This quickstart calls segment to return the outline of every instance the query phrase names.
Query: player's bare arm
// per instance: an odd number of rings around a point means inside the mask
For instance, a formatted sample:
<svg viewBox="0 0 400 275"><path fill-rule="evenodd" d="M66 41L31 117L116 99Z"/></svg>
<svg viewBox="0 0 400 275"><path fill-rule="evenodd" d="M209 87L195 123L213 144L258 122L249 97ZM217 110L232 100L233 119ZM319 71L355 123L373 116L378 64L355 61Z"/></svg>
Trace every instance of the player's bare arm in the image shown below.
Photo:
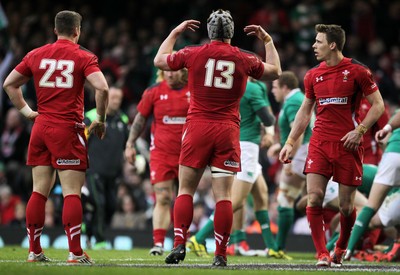
<svg viewBox="0 0 400 275"><path fill-rule="evenodd" d="M184 21L179 25L171 31L171 32L161 45L154 59L154 66L162 70L169 71L171 70L168 65L167 60L168 55L172 53L173 49L173 48L178 37L181 33L188 29L194 32L199 28L199 26L200 22L196 20L188 20Z"/></svg>
<svg viewBox="0 0 400 275"><path fill-rule="evenodd" d="M142 132L145 126L147 118L142 115L141 113L137 113L137 114L134 119L133 123L130 129L129 136L126 144L125 151L125 157L128 162L132 165L134 165L137 153L135 147L135 142L136 140Z"/></svg>
<svg viewBox="0 0 400 275"><path fill-rule="evenodd" d="M38 112L32 110L28 105L23 97L21 86L28 82L30 78L25 76L21 74L17 71L13 70L8 76L4 82L3 87L10 99L14 106L28 119L33 120L39 115Z"/></svg>
<svg viewBox="0 0 400 275"><path fill-rule="evenodd" d="M313 112L315 104L315 99L310 99L306 97L303 102L299 110L296 115L291 131L288 138L279 155L279 160L283 163L288 163L290 162L289 158L293 156L293 147L295 143L304 132L307 126L310 122Z"/></svg>
<svg viewBox="0 0 400 275"><path fill-rule="evenodd" d="M397 112L384 127L375 134L375 138L377 142L381 144L387 137L390 134L396 129L398 129L400 126L400 112Z"/></svg>
<svg viewBox="0 0 400 275"><path fill-rule="evenodd" d="M108 85L106 80L102 72L94 72L87 77L87 80L94 89L95 91L95 96L97 116L95 120L91 124L88 130L90 134L95 134L98 138L103 139L105 135L106 128L105 123L106 110L108 105Z"/></svg>
<svg viewBox="0 0 400 275"><path fill-rule="evenodd" d="M379 91L377 91L365 97L370 101L371 107L363 121L356 128L345 135L341 140L344 144L344 148L351 150L356 150L360 143L362 137L369 128L378 120L385 110L383 100Z"/></svg>
<svg viewBox="0 0 400 275"><path fill-rule="evenodd" d="M248 36L256 36L260 40L264 42L266 54L266 62L264 62L264 71L262 79L267 80L273 80L278 79L282 72L280 61L278 53L274 45L272 38L261 26L257 25L249 25L244 28L244 30Z"/></svg>

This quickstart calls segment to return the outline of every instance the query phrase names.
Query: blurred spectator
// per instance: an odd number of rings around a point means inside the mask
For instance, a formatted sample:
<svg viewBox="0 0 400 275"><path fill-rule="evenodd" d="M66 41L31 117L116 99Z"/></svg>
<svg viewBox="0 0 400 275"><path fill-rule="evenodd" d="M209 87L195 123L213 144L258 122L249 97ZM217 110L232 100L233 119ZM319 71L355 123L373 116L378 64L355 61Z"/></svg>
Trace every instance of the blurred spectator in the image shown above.
<svg viewBox="0 0 400 275"><path fill-rule="evenodd" d="M21 201L15 205L14 212L14 218L10 223L10 225L18 227L23 228L25 229L26 221L26 204L22 201Z"/></svg>
<svg viewBox="0 0 400 275"><path fill-rule="evenodd" d="M120 201L117 212L112 216L111 228L116 229L137 229L142 230L146 229L146 223L147 219L145 213L142 211L136 211L136 202L130 194L124 194Z"/></svg>
<svg viewBox="0 0 400 275"><path fill-rule="evenodd" d="M57 216L55 205L55 204L52 198L50 196L46 202L45 209L45 219L44 226L47 228L51 228L57 226L55 225L59 225L59 220Z"/></svg>
<svg viewBox="0 0 400 275"><path fill-rule="evenodd" d="M0 130L1 132L0 151L1 155L0 159L3 159L6 169L6 176L10 185L13 186L20 171L22 166L25 166L25 157L29 140L29 134L28 132L22 116L17 108L11 107L7 112L5 121L3 129ZM3 122L1 125L3 126Z"/></svg>
<svg viewBox="0 0 400 275"><path fill-rule="evenodd" d="M10 187L6 184L2 184L1 186L0 184L0 223L1 225L5 225L9 224L16 218L15 215L16 210L14 209L18 206L17 205L21 203L21 199L17 196L12 194L12 191Z"/></svg>

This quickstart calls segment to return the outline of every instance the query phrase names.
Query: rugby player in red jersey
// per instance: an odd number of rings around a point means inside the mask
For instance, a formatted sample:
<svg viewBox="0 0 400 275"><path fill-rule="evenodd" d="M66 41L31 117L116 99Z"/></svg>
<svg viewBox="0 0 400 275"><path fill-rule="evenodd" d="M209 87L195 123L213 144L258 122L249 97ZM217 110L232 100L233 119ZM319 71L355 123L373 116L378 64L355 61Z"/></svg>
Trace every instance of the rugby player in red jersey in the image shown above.
<svg viewBox="0 0 400 275"><path fill-rule="evenodd" d="M178 195L174 207L174 248L164 261L169 264L176 264L184 260L186 252L185 244L188 230L193 218L193 196L206 166L210 166L212 174L212 187L216 203L214 219L214 233L216 241L216 250L213 265L218 266L226 266L226 247L229 241L232 224L232 217L231 188L235 173L240 171L240 155L239 132L240 127L239 106L240 100L244 93L248 76L258 79L262 78L272 80L278 78L281 73L280 60L271 37L262 27L255 25L245 26L244 31L249 35L253 35L265 43L266 62L262 62L255 54L244 51L231 45L231 39L234 33L234 24L231 13L220 9L211 13L207 21L208 35L211 41L201 46L189 46L176 52L172 53L175 42L179 35L187 29L194 31L199 27L200 22L195 20L188 20L175 27L161 45L154 59L155 66L163 70L176 70L187 67L189 77L188 81L191 98L187 119L183 129L182 146L179 163L179 186Z"/></svg>
<svg viewBox="0 0 400 275"><path fill-rule="evenodd" d="M347 244L356 216L354 205L354 200L356 189L362 182L362 168L363 154L362 137L371 126L377 121L384 111L384 104L378 88L369 69L355 59L344 57L342 52L345 42L345 32L339 25L327 25L319 24L315 26L316 34L316 42L312 45L316 58L321 63L308 71L304 78L305 93L306 97L296 116L293 127L285 144L280 153L279 159L283 162L287 161L291 155L294 143L304 131L310 120L313 113L315 104L317 105L315 124L309 146L304 172L306 174L308 199L306 212L311 230L312 237L318 256L317 266L325 267L332 266L341 266ZM340 221L341 229L334 253L330 256L326 248L322 205L327 184L331 177L340 184L339 189ZM359 118L360 101L364 95L372 106L363 120Z"/></svg>
<svg viewBox="0 0 400 275"><path fill-rule="evenodd" d="M27 165L32 166L33 180L33 191L26 208L26 225L29 242L28 262L49 261L43 252L40 241L45 219L45 204L51 190L54 185L57 172L60 179L64 200L62 215L62 221L68 240L69 250L68 263L76 263L91 264L93 260L82 250L80 241L82 218L81 189L85 180L85 172L88 167L87 142L84 132L85 126L83 122L84 106L84 85L85 79L94 87L97 111L97 119L93 121L88 130L101 138L105 135L104 119L108 101L108 86L105 78L99 67L97 58L94 54L77 44L81 33L81 15L73 11L60 11L55 18L55 32L58 41L35 49L28 53L9 75L4 82L4 88L14 105L26 117L34 121L28 150ZM23 97L21 87L33 77L37 99L37 112L32 110L27 104Z"/></svg>
<svg viewBox="0 0 400 275"><path fill-rule="evenodd" d="M131 127L125 150L125 157L129 163L134 164L136 155L135 142L145 128L147 119L153 115L153 120L151 128L150 163L150 179L152 184L156 199L153 211L152 223L153 225L153 246L150 251L150 255L162 255L166 233L171 223L171 203L173 199L178 181L179 156L181 149L182 130L185 122L190 100L190 94L187 83L187 69L183 69L176 71L166 71L158 70L158 76L157 83L146 89L137 107L138 112Z"/></svg>

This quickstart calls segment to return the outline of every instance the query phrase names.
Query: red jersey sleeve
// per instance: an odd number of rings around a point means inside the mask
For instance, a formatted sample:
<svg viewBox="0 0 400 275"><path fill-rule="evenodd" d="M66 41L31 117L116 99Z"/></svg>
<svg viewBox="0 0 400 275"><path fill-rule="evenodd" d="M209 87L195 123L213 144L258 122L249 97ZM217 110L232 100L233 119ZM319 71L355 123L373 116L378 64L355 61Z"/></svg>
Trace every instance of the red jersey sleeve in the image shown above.
<svg viewBox="0 0 400 275"><path fill-rule="evenodd" d="M147 118L153 113L154 101L154 89L150 88L149 88L145 90L139 103L137 107L137 109L143 116Z"/></svg>
<svg viewBox="0 0 400 275"><path fill-rule="evenodd" d="M360 67L358 74L358 76L356 80L358 85L359 85L365 96L367 96L378 90L378 87L373 78L373 76L371 72L368 68L364 67Z"/></svg>
<svg viewBox="0 0 400 275"><path fill-rule="evenodd" d="M22 74L23 75L28 77L32 77L33 74L32 73L31 69L29 65L31 56L32 56L32 52L29 52L15 68L15 70Z"/></svg>
<svg viewBox="0 0 400 275"><path fill-rule="evenodd" d="M187 47L186 47L182 49L172 54L171 54L167 57L167 61L168 65L171 69L172 70L179 70L185 67L188 68L189 66L188 61L189 63L189 58L191 54L191 48Z"/></svg>
<svg viewBox="0 0 400 275"><path fill-rule="evenodd" d="M249 65L249 68L248 75L256 79L260 79L262 76L264 72L264 65L262 61L256 56L253 54L246 54L247 61Z"/></svg>
<svg viewBox="0 0 400 275"><path fill-rule="evenodd" d="M304 82L305 96L310 99L314 99L315 101L315 94L313 89L312 80L312 76L310 72L307 72L305 76L304 77Z"/></svg>
<svg viewBox="0 0 400 275"><path fill-rule="evenodd" d="M89 59L89 60L85 68L84 73L85 77L86 77L95 72L101 71L100 70L98 62L98 58L94 55L92 55Z"/></svg>

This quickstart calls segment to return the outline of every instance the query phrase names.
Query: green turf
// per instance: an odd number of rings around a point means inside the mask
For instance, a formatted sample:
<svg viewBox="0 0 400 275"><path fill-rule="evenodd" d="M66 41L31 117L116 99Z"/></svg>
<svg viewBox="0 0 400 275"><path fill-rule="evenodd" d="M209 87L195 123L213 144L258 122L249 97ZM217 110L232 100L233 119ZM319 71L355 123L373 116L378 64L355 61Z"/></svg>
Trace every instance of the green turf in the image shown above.
<svg viewBox="0 0 400 275"><path fill-rule="evenodd" d="M188 253L183 264L175 265L166 265L164 262L165 255L161 257L149 256L148 249L135 249L131 251L125 251L107 250L97 251L87 250L88 254L95 260L95 265L91 266L72 266L66 264L67 250L51 249L45 250L45 254L52 260L50 263L26 263L27 250L23 248L8 246L0 249L0 275L23 274L57 275L70 274L94 274L98 275L139 274L172 275L188 274L192 275L223 274L292 274L300 275L307 274L340 274L345 272L351 274L360 275L369 272L380 273L386 270L385 274L393 273L395 264L381 263L356 262L346 263L346 267L339 269L330 269L318 270L314 267L315 261L312 253L288 253L295 259L290 261L271 259L260 257L246 257L232 256L228 258L228 268L220 269L211 268L212 258L198 258L193 253ZM354 268L347 267L352 265ZM363 270L358 271L361 267Z"/></svg>

